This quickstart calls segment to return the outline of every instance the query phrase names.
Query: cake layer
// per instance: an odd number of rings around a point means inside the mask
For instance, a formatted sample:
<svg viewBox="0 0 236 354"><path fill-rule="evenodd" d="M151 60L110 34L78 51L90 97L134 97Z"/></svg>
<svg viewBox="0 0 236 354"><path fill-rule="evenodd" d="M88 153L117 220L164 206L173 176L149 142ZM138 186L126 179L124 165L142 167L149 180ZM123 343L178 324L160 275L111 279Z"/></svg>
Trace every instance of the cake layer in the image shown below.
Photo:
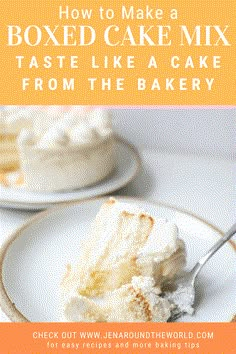
<svg viewBox="0 0 236 354"><path fill-rule="evenodd" d="M0 151L0 171L17 170L19 167L19 163L18 156L17 152L13 151L14 152L4 152Z"/></svg>
<svg viewBox="0 0 236 354"><path fill-rule="evenodd" d="M19 155L17 147L17 134L19 130L14 123L13 127L11 124L7 124L5 115L3 121L3 112L1 112L0 117L0 171L3 172L15 170L19 169ZM8 112L9 114L15 112L16 108L14 108Z"/></svg>
<svg viewBox="0 0 236 354"><path fill-rule="evenodd" d="M19 168L19 155L17 150L16 141L16 136L14 135L4 134L0 134L0 171L13 170Z"/></svg>

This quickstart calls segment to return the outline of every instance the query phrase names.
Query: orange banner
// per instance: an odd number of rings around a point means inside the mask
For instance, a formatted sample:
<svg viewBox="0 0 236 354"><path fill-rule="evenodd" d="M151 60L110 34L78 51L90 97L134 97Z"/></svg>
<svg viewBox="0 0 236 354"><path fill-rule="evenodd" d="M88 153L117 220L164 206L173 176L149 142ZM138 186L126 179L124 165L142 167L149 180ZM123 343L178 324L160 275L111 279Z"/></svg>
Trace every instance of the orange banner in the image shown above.
<svg viewBox="0 0 236 354"><path fill-rule="evenodd" d="M200 354L213 353L215 354L222 353L228 354L236 352L236 327L234 323L170 323L166 324L160 323L89 323L28 323L8 324L0 324L1 337L0 352L6 354L19 354L28 353L40 354L65 353L152 353L156 352L161 353L202 353Z"/></svg>
<svg viewBox="0 0 236 354"><path fill-rule="evenodd" d="M236 50L236 0L216 0L196 1L174 0L164 1L140 0L137 5L134 1L125 1L63 0L1 0L0 77L1 83L0 104L18 104L22 105L39 104L128 105L236 105L236 72L235 68Z"/></svg>

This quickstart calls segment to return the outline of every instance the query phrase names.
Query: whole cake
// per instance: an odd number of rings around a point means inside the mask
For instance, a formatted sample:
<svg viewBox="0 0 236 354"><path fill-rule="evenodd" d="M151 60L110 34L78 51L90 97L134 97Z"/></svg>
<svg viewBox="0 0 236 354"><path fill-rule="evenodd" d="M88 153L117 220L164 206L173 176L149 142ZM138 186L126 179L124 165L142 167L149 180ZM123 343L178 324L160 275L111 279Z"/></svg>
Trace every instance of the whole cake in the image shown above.
<svg viewBox="0 0 236 354"><path fill-rule="evenodd" d="M112 172L115 164L113 152L114 140L109 113L104 109L79 106L58 106L17 108L13 106L2 111L1 120L2 141L0 155L1 153L0 170L19 169L26 189L34 191L51 192L75 189L85 187L99 182Z"/></svg>
<svg viewBox="0 0 236 354"><path fill-rule="evenodd" d="M155 218L131 204L121 203L111 197L107 202L103 204L94 221L91 228L91 233L87 239L78 262L78 266L73 267L69 265L62 282L62 317L64 321L75 321L136 322L143 321L166 322L170 316L173 305L167 299L160 296L163 282L173 279L185 266L186 259L184 242L178 238L178 230L176 225L161 218Z"/></svg>

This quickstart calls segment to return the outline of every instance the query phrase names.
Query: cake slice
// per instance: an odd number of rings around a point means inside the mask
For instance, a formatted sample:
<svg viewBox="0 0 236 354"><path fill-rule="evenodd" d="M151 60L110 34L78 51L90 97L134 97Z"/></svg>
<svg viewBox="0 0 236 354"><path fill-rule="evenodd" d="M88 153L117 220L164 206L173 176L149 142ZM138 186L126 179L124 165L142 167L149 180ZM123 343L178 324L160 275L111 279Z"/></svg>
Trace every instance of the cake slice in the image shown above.
<svg viewBox="0 0 236 354"><path fill-rule="evenodd" d="M118 288L122 285L130 282L133 275L138 275L139 271L136 263L136 259L139 249L143 247L149 236L153 227L154 221L152 217L139 209L125 203L120 203L111 197L107 202L103 204L94 221L91 228L91 233L84 246L79 261L79 266L74 270L70 268L63 281L63 287L77 287L80 294L88 296L96 296Z"/></svg>
<svg viewBox="0 0 236 354"><path fill-rule="evenodd" d="M161 287L163 279L174 277L185 265L185 249L183 241L178 238L178 228L172 223L168 222L164 219L155 219L150 215L131 204L121 203L111 197L107 202L103 204L94 221L91 228L91 233L81 251L81 256L79 260L79 265L74 269L70 266L62 284L65 289L77 289L80 294L86 296L98 296L118 288L125 284L130 283L132 277L141 275L146 276L153 277L157 286Z"/></svg>
<svg viewBox="0 0 236 354"><path fill-rule="evenodd" d="M71 265L67 266L67 271L62 282L62 293L63 320L67 321L92 322L141 322L145 321L164 322L170 317L172 306L168 301L160 296L163 280L169 280L182 270L185 264L185 249L184 242L178 238L178 230L176 225L162 218L154 218L133 204L121 203L113 198L109 198L101 207L91 227L91 233L81 250L81 255L78 266L73 269Z"/></svg>

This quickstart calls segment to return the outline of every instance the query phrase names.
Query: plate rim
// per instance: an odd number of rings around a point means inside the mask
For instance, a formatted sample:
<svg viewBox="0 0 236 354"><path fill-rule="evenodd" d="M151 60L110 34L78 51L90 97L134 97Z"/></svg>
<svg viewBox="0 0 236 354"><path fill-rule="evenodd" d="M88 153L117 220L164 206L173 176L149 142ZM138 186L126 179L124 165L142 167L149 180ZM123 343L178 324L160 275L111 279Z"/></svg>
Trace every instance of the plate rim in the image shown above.
<svg viewBox="0 0 236 354"><path fill-rule="evenodd" d="M21 236L22 231L23 231L29 227L35 222L40 221L47 217L47 216L57 212L58 210L65 209L70 206L82 204L99 200L99 201L103 201L107 199L109 195L105 196L100 196L93 198L89 198L84 200L61 203L60 204L38 213L30 218L13 232L7 238L0 248L0 307L7 317L13 322L32 322L24 316L16 307L9 297L3 281L3 264L8 250L11 245L17 238ZM136 201L141 202L149 203L155 206L159 206L169 208L190 216L200 221L212 229L216 232L221 236L223 236L224 232L216 226L203 218L192 212L183 208L180 208L174 205L170 204L160 201L151 200L143 198L128 196L113 196L114 198L119 199ZM232 240L227 241L232 247L236 253L236 243ZM235 314L229 322L236 322L236 314Z"/></svg>
<svg viewBox="0 0 236 354"><path fill-rule="evenodd" d="M10 208L15 208L19 209L23 207L24 209L29 210L41 210L45 209L49 207L53 207L57 205L61 205L65 203L76 202L84 201L92 198L96 198L102 196L112 193L124 187L132 181L137 175L141 168L142 164L142 160L139 152L135 145L131 143L127 140L117 134L114 134L114 139L116 143L120 143L127 147L133 154L133 159L135 162L135 167L133 172L121 185L114 187L108 191L104 191L100 193L96 196L86 197L82 199L79 198L71 200L55 201L33 202L27 202L15 200L14 199L8 200L0 199L0 207L8 208L11 204ZM75 189L74 191L79 191Z"/></svg>

